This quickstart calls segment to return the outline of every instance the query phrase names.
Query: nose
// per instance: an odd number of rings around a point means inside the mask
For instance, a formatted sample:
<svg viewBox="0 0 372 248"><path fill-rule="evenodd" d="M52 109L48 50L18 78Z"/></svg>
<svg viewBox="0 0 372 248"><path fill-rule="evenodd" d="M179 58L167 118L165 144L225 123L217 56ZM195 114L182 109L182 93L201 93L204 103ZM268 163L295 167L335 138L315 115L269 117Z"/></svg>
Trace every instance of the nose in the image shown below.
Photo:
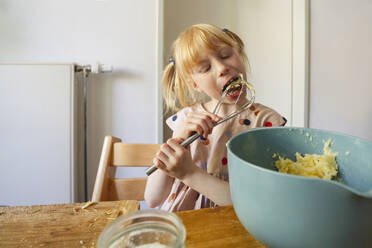
<svg viewBox="0 0 372 248"><path fill-rule="evenodd" d="M229 73L229 69L230 70L228 65L224 63L225 62L219 59L218 59L214 62L216 62L216 66L217 70L219 76L224 76Z"/></svg>

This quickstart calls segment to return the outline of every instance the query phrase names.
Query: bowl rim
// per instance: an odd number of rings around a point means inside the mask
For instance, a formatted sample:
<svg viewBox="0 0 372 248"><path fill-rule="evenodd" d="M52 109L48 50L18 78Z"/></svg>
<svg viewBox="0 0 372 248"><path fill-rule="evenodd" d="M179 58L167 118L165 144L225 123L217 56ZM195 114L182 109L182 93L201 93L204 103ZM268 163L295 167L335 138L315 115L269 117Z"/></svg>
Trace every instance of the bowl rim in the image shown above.
<svg viewBox="0 0 372 248"><path fill-rule="evenodd" d="M255 132L270 129L285 129L292 130L290 129L305 130L311 130L332 133L338 135L345 136L358 139L364 142L372 143L372 141L355 136L347 134L340 132L323 129L308 128L300 127L258 127L260 128L255 128L244 131L236 135L229 140L226 145L228 152L245 164L249 166L254 169L264 171L262 172L267 172L273 175L291 179L292 180L304 180L317 182L324 183L329 183L351 192L359 196L372 199L372 187L367 191L363 192L351 187L333 180L328 180L317 178L313 178L295 175L283 173L276 171L267 169L253 164L246 161L232 151L231 147L233 142L241 135L245 133Z"/></svg>

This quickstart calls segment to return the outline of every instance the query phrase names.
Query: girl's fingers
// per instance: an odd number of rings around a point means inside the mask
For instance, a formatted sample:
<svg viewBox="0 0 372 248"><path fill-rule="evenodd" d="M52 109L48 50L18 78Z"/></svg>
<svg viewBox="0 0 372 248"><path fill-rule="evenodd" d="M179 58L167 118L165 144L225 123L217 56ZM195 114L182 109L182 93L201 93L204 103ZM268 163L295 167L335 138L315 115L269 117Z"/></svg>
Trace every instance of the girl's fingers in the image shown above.
<svg viewBox="0 0 372 248"><path fill-rule="evenodd" d="M177 136L181 137L186 138L194 132L196 132L200 135L201 135L205 138L209 137L208 136L212 131L215 125L221 118L214 114L209 113L205 112L189 112L186 117L186 119L184 123L183 122L182 132L181 130L177 132Z"/></svg>
<svg viewBox="0 0 372 248"><path fill-rule="evenodd" d="M169 156L170 158L175 151L172 148L168 143L169 140L168 139L167 143L163 144L160 149L162 153L163 152L167 157L167 160L169 160Z"/></svg>
<svg viewBox="0 0 372 248"><path fill-rule="evenodd" d="M187 148L184 148L181 144L183 140L184 139L178 138L172 138L167 141L167 143L172 149L176 155L177 156L178 156ZM173 157L175 157L174 154Z"/></svg>
<svg viewBox="0 0 372 248"><path fill-rule="evenodd" d="M172 138L167 140L167 144L172 150L174 153L178 148L180 145L181 147L180 143L182 143L183 139L179 138Z"/></svg>
<svg viewBox="0 0 372 248"><path fill-rule="evenodd" d="M160 160L156 158L154 158L153 161L153 163L155 166L156 167L159 169L164 170L162 171L168 172L166 165Z"/></svg>
<svg viewBox="0 0 372 248"><path fill-rule="evenodd" d="M214 122L211 120L209 116L207 116L203 119L196 117L192 116L194 117L190 117L187 121L188 126L193 130L191 131L197 131L200 135L207 136L212 130L214 126Z"/></svg>
<svg viewBox="0 0 372 248"><path fill-rule="evenodd" d="M221 120L221 118L215 114L210 113L206 113L194 112L196 116L200 116L198 117L203 118L207 117L209 118L214 122L219 122L217 121Z"/></svg>
<svg viewBox="0 0 372 248"><path fill-rule="evenodd" d="M155 159L160 160L166 167L167 162L169 161L169 157L161 150L158 152L157 153Z"/></svg>
<svg viewBox="0 0 372 248"><path fill-rule="evenodd" d="M165 171L169 172L174 166L175 161L177 161L177 154L180 153L175 150L177 149L178 151L180 146L181 148L183 147L179 144L184 140L180 138L173 138L168 140L165 144L161 145L160 150L156 155L155 159L159 160L159 168L161 168Z"/></svg>
<svg viewBox="0 0 372 248"><path fill-rule="evenodd" d="M189 131L194 132L194 131L201 135L203 134L204 130L202 126L198 123L191 122L187 122L186 125L186 127Z"/></svg>
<svg viewBox="0 0 372 248"><path fill-rule="evenodd" d="M170 140L174 140L176 143L181 144L184 140L184 139L176 137L177 138L173 138Z"/></svg>
<svg viewBox="0 0 372 248"><path fill-rule="evenodd" d="M209 129L209 135L211 133L216 123L216 121L215 123L212 119L212 121L207 121L206 124L208 125Z"/></svg>

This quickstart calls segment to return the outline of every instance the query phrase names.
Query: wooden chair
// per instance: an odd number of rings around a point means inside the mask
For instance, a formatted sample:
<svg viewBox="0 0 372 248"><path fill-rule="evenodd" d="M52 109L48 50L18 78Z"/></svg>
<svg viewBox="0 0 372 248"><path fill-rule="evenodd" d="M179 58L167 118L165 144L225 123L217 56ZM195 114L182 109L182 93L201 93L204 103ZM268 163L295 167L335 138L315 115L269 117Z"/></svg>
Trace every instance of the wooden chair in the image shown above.
<svg viewBox="0 0 372 248"><path fill-rule="evenodd" d="M104 142L93 192L91 201L96 202L102 201L125 200L144 200L144 192L147 178L115 178L116 167L120 166L129 167L146 167L151 166L154 157L156 153L160 148L160 144L146 144L126 143L122 143L121 139L111 136L106 136Z"/></svg>

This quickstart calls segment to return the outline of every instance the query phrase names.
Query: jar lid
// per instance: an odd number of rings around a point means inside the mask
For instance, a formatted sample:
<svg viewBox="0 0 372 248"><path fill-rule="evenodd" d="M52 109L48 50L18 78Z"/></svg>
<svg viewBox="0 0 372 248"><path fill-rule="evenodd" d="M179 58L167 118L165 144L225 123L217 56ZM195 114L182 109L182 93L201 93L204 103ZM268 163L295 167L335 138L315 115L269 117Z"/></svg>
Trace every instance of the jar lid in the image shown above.
<svg viewBox="0 0 372 248"><path fill-rule="evenodd" d="M118 218L107 225L103 230L98 238L97 247L102 248L136 247L143 248L151 247L154 248L163 248L174 247L179 248L184 247L184 243L186 236L186 231L181 219L175 213L154 209L149 209L147 210L141 210L129 213Z"/></svg>

